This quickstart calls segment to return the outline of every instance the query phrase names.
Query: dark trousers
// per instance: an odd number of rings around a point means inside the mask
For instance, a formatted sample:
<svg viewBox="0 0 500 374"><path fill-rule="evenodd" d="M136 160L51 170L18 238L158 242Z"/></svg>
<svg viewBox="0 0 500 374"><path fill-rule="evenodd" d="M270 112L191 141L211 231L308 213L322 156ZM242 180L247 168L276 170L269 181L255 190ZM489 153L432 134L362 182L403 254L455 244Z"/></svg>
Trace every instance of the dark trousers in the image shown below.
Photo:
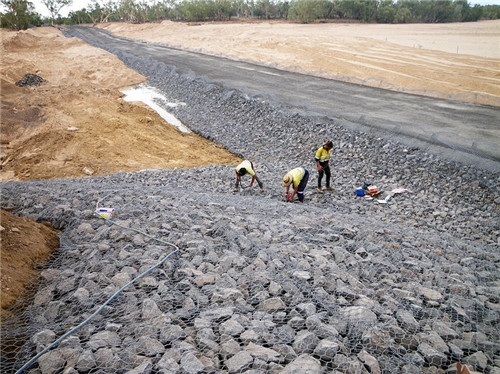
<svg viewBox="0 0 500 374"><path fill-rule="evenodd" d="M298 200L302 202L304 201L304 191L306 186L308 182L309 177L309 173L307 169L304 169L304 175L298 187L297 194Z"/></svg>
<svg viewBox="0 0 500 374"><path fill-rule="evenodd" d="M330 186L330 182L331 174L330 167L326 165L325 166L320 164L323 168L323 170L319 171L318 180L318 188L321 188L323 175L326 174L326 187L328 187Z"/></svg>

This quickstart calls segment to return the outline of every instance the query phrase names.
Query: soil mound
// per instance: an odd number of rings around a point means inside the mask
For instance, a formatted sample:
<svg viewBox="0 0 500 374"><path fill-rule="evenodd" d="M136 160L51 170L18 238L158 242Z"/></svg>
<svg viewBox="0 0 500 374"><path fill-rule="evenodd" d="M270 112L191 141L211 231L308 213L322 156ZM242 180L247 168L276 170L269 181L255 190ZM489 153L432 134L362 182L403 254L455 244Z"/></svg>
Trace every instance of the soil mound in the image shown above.
<svg viewBox="0 0 500 374"><path fill-rule="evenodd" d="M15 85L20 87L33 86L39 86L43 83L48 81L39 76L35 74L29 73L28 73L23 76L23 78L16 82Z"/></svg>
<svg viewBox="0 0 500 374"><path fill-rule="evenodd" d="M46 261L52 252L59 247L59 240L58 236L60 232L52 228L49 223L38 223L30 219L16 216L3 209L1 211L1 259L1 302L0 319L5 318L8 314L7 308L11 306L18 300L18 296L23 293L33 280L36 273L34 268L36 264Z"/></svg>

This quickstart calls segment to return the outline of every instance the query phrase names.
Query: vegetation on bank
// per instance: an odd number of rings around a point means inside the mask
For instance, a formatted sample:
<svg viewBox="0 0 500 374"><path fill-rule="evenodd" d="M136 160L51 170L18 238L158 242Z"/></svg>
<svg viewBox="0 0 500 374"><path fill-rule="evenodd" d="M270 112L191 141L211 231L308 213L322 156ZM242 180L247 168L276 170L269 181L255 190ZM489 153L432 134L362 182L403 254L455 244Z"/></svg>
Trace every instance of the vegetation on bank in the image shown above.
<svg viewBox="0 0 500 374"><path fill-rule="evenodd" d="M472 6L465 0L157 0L150 4L143 0L95 0L86 8L70 12L67 18L59 16L60 10L71 3L71 0L42 0L51 13L51 17L45 18L34 11L33 3L29 0L1 0L2 8L0 15L1 27L19 30L48 23L67 24L118 22L144 23L165 20L195 22L218 21L228 21L234 18L245 18L267 20L286 20L307 23L327 20L349 20L370 23L420 23L465 22L500 18L500 5Z"/></svg>

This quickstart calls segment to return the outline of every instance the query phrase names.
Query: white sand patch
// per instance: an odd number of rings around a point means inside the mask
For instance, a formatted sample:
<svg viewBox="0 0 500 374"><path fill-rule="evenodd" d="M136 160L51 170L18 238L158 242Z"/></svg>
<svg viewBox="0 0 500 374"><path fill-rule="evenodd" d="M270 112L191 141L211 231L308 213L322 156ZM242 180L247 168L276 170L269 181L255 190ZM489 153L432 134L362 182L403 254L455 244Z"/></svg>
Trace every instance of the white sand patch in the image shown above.
<svg viewBox="0 0 500 374"><path fill-rule="evenodd" d="M187 127L173 115L160 106L156 101L161 101L165 106L174 108L179 105L183 105L185 104L170 103L161 92L154 88L145 84L140 85L126 90L120 91L126 95L123 99L128 102L142 102L158 113L165 121L174 126L184 133L191 133L191 130Z"/></svg>

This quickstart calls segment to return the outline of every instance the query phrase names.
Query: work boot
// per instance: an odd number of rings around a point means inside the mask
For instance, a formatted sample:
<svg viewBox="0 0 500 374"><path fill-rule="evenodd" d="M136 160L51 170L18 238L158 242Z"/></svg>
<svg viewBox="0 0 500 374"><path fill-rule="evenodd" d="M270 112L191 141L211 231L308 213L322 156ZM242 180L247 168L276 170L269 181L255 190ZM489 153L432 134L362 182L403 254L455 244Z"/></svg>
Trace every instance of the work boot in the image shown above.
<svg viewBox="0 0 500 374"><path fill-rule="evenodd" d="M332 187L328 186L326 188L327 191L334 191L334 189Z"/></svg>
<svg viewBox="0 0 500 374"><path fill-rule="evenodd" d="M318 186L317 191L322 194L323 193L324 193L321 187L319 187Z"/></svg>

